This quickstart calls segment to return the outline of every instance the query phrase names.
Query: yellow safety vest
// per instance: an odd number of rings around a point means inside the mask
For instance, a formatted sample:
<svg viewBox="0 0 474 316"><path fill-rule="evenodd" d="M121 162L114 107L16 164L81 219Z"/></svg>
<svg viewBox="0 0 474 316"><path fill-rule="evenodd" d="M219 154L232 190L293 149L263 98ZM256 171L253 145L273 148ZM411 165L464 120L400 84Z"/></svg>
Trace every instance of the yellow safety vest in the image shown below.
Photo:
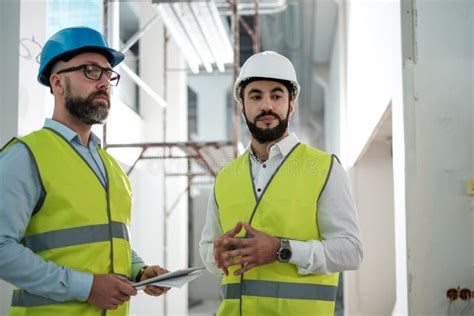
<svg viewBox="0 0 474 316"><path fill-rule="evenodd" d="M321 239L317 224L317 202L327 180L333 161L331 155L299 143L292 150L272 177L259 199L256 194L251 173L250 158L248 152L228 164L218 173L215 183L215 197L219 212L220 222L224 232L233 228L239 220L249 222L256 229L280 238L301 241ZM333 315L338 283L338 274L324 275L299 275L294 264L275 262L254 268L238 277L232 274L241 266L230 267L228 276L223 277L222 283L223 301L218 310L218 315L269 315ZM242 230L237 237L245 237L245 230Z"/></svg>
<svg viewBox="0 0 474 316"><path fill-rule="evenodd" d="M116 274L131 278L131 249L129 241L128 228L131 212L131 186L129 180L117 162L100 147L99 152L106 171L107 185L104 187L92 169L66 139L51 129L44 128L7 144L7 148L17 142L25 144L35 160L43 189L46 193L42 206L32 216L23 238L22 243L47 261L51 261L61 266L66 266L76 270L93 274ZM128 315L129 304L125 303L115 310L105 312L86 302L71 301L59 302L46 297L36 295L22 289L15 289L13 295L10 315L45 315Z"/></svg>

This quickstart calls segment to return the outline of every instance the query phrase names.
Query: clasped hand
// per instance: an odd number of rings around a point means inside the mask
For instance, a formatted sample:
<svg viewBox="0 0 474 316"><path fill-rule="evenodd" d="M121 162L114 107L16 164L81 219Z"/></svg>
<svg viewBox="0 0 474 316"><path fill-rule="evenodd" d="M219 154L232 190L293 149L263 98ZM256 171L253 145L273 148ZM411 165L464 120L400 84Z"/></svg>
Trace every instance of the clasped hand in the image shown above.
<svg viewBox="0 0 474 316"><path fill-rule="evenodd" d="M274 262L277 258L277 252L280 246L280 240L272 235L267 234L252 227L247 223L238 222L235 227L227 232L218 239L214 241L214 259L218 268L222 269L226 277L229 273L228 268L234 265L242 265L242 267L234 272L234 275L238 276L253 268ZM243 228L247 231L249 238L239 238L235 237Z"/></svg>

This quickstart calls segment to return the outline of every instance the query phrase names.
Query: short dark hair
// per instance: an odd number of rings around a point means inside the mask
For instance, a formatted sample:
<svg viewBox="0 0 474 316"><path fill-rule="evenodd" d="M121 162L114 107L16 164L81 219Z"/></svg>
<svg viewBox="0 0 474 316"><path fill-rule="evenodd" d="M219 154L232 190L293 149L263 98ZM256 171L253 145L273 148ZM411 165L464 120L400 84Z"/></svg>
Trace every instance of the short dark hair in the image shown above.
<svg viewBox="0 0 474 316"><path fill-rule="evenodd" d="M290 100L291 100L295 99L297 92L297 88L291 81L273 78L259 77L251 77L241 82L239 87L240 89L240 97L243 101L244 97L244 88L249 84L252 82L257 81L272 81L277 82L283 85L287 88L289 95Z"/></svg>

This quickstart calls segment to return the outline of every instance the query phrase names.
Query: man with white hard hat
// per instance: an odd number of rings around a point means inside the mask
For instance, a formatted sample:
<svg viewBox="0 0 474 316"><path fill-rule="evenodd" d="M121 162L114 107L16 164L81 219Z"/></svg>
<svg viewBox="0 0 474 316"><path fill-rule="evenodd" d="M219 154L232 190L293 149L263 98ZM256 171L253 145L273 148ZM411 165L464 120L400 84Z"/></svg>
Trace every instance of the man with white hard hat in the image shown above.
<svg viewBox="0 0 474 316"><path fill-rule="evenodd" d="M218 309L217 315L334 315L339 272L358 269L363 256L358 220L345 171L334 156L300 142L294 133L289 133L288 127L289 119L294 112L300 88L293 65L287 58L275 52L267 51L252 56L244 63L234 86L234 98L241 104L241 110L251 134L251 141L247 151L221 169L215 180L214 190L210 197L206 219L200 243L200 253L203 261L210 272L223 275L222 284L223 301Z"/></svg>
<svg viewBox="0 0 474 316"><path fill-rule="evenodd" d="M54 111L52 119L47 119L42 129L20 138L14 138L0 152L0 278L16 286L13 293L10 315L128 315L129 299L138 293L131 283L168 272L159 266L146 266L142 259L131 249L128 231L130 222L132 198L130 181L116 160L100 147L100 139L91 132L92 125L104 123L109 113L111 87L119 83L120 75L111 69L124 60L124 54L109 47L102 35L93 29L85 27L73 27L60 30L48 40L42 49L38 81L49 88L54 97ZM146 286L145 293L155 296L165 293L169 289L153 286Z"/></svg>

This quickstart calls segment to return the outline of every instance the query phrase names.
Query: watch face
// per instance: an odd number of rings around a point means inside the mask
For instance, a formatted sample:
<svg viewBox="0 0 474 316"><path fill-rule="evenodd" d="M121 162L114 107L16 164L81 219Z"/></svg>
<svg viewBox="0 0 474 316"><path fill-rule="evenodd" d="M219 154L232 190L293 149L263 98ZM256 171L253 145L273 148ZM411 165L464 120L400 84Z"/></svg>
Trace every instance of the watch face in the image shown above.
<svg viewBox="0 0 474 316"><path fill-rule="evenodd" d="M281 259L282 260L286 260L290 259L291 255L291 250L289 249L284 249L286 248L282 249L281 248L279 255Z"/></svg>

